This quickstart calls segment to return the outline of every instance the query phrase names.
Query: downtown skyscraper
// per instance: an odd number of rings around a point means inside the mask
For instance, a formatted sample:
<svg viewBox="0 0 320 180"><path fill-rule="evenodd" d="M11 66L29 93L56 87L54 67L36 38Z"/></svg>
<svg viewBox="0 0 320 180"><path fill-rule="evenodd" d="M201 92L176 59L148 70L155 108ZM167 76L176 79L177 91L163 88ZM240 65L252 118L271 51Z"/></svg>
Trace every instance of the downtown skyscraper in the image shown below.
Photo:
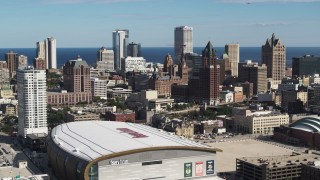
<svg viewBox="0 0 320 180"><path fill-rule="evenodd" d="M5 60L7 64L7 68L9 69L9 74L10 78L13 78L16 74L16 68L17 70L16 61L17 53L16 53L12 51L11 51L5 54Z"/></svg>
<svg viewBox="0 0 320 180"><path fill-rule="evenodd" d="M176 27L174 33L174 49L175 59L174 59L177 63L180 59L180 58L182 51L185 53L192 53L193 51L193 27L185 26L178 26L180 27Z"/></svg>
<svg viewBox="0 0 320 180"><path fill-rule="evenodd" d="M213 47L210 41L209 41L206 46L204 50L202 52L202 64L198 71L191 76L188 84L190 97L196 102L202 103L206 103L210 105L215 105L219 104L220 93L219 89L220 81L220 67L218 64L216 55L216 51Z"/></svg>
<svg viewBox="0 0 320 180"><path fill-rule="evenodd" d="M50 37L43 41L37 42L37 54L36 60L44 60L46 63L46 68L49 69L56 69L57 67L57 62L56 45L56 39L52 38L54 37Z"/></svg>
<svg viewBox="0 0 320 180"><path fill-rule="evenodd" d="M271 87L271 88L276 89L281 82L282 78L285 77L286 59L286 49L285 47L280 40L280 39L275 37L275 34L272 34L272 37L267 39L265 45L262 46L262 63L267 65L267 76L268 78L272 78Z"/></svg>
<svg viewBox="0 0 320 180"><path fill-rule="evenodd" d="M97 66L96 68L101 71L105 72L106 70L109 71L113 71L114 69L114 54L113 50L109 50L104 47L101 47L97 52Z"/></svg>
<svg viewBox="0 0 320 180"><path fill-rule="evenodd" d="M46 58L47 68L50 69L54 69L52 68L56 69L57 67L57 63L56 46L56 39L55 39L51 37L49 37L48 39L47 37L46 44Z"/></svg>
<svg viewBox="0 0 320 180"><path fill-rule="evenodd" d="M238 65L240 58L240 50L239 46L241 46L238 44L229 44L225 45L225 53L228 55L229 59L231 72L231 76L238 76Z"/></svg>
<svg viewBox="0 0 320 180"><path fill-rule="evenodd" d="M121 58L123 58L127 57L127 48L129 41L129 30L120 30L118 29L113 31L113 42L114 60L114 69L116 70L120 70L121 68Z"/></svg>
<svg viewBox="0 0 320 180"><path fill-rule="evenodd" d="M18 134L23 137L29 134L48 134L47 121L47 95L46 88L47 90L46 81L46 74L45 70L36 70L31 67L25 67L27 68L17 70L18 99Z"/></svg>

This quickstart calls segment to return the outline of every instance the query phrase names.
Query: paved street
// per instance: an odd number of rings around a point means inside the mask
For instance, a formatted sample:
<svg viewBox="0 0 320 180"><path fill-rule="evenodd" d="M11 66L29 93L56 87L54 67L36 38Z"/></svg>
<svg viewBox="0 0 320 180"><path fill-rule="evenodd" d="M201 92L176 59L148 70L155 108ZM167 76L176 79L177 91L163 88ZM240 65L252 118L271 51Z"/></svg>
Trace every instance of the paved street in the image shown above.
<svg viewBox="0 0 320 180"><path fill-rule="evenodd" d="M208 145L222 150L224 152L218 152L216 161L217 165L217 171L220 175L224 176L229 180L235 179L234 175L236 170L236 158L249 157L269 156L286 155L291 155L293 151L287 148L280 147L275 145L252 139L240 139L238 140L221 142L211 143L205 143Z"/></svg>

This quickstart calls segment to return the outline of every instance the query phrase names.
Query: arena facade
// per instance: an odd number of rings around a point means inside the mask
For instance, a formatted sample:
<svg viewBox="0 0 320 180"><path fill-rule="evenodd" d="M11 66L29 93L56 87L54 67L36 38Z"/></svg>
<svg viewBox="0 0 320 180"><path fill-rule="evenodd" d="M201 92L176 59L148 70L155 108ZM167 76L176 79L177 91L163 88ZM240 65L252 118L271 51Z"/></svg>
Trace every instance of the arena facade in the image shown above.
<svg viewBox="0 0 320 180"><path fill-rule="evenodd" d="M144 125L131 123L106 121L83 121L81 122L73 122L60 125L51 130L48 140L48 156L49 162L57 178L64 180L100 180L104 179L111 180L151 180L198 179L217 179L216 152L221 152L221 150L202 145L167 132Z"/></svg>

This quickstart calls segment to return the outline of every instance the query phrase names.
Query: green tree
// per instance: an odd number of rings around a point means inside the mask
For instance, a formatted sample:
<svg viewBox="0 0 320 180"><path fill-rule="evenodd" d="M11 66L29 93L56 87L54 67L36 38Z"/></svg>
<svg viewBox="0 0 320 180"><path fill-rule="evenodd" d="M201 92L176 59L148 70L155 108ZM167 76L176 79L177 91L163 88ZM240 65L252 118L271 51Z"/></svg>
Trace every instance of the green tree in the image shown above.
<svg viewBox="0 0 320 180"><path fill-rule="evenodd" d="M7 125L11 126L19 124L18 123L18 117L10 115L11 116L8 116L4 117L2 121Z"/></svg>
<svg viewBox="0 0 320 180"><path fill-rule="evenodd" d="M2 126L2 131L7 134L11 134L11 133L13 129L10 125L6 124L4 124L3 128Z"/></svg>

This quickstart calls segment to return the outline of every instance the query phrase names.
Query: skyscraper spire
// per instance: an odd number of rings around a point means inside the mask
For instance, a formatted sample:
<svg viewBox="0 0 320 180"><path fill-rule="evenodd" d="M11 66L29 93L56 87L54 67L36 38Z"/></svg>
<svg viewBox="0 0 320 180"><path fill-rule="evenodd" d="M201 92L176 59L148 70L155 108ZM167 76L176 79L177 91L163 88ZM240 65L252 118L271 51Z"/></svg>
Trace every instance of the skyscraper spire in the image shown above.
<svg viewBox="0 0 320 180"><path fill-rule="evenodd" d="M215 50L212 45L210 41L209 41L206 46L204 50L202 51L203 63L203 67L207 67L213 65L214 65L214 59L216 59L216 54Z"/></svg>

